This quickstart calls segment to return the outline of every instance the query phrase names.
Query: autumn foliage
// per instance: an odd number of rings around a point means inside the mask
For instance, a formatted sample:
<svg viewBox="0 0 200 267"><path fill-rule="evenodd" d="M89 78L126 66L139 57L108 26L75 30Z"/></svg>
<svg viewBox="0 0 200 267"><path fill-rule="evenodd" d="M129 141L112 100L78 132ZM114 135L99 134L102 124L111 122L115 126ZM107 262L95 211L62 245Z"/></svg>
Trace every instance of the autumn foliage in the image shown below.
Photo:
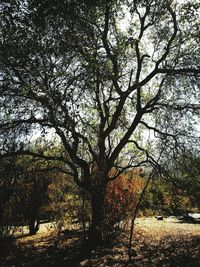
<svg viewBox="0 0 200 267"><path fill-rule="evenodd" d="M135 169L122 174L108 184L107 191L105 207L105 211L107 220L107 225L112 229L116 225L128 218L134 210L135 205L136 205L139 193L144 186L144 182L141 177L143 169ZM112 172L115 172L114 169Z"/></svg>

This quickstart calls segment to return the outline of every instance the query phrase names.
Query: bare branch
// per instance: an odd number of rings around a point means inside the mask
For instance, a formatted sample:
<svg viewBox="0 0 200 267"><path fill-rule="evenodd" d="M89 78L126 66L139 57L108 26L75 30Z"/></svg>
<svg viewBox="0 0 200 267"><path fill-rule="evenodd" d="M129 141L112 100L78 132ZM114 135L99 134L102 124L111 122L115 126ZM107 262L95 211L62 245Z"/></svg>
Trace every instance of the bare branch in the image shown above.
<svg viewBox="0 0 200 267"><path fill-rule="evenodd" d="M176 69L172 69L164 68L162 69L158 68L157 71L159 73L163 73L173 75L177 75L186 74L195 75L200 74L200 69L194 68L188 68Z"/></svg>

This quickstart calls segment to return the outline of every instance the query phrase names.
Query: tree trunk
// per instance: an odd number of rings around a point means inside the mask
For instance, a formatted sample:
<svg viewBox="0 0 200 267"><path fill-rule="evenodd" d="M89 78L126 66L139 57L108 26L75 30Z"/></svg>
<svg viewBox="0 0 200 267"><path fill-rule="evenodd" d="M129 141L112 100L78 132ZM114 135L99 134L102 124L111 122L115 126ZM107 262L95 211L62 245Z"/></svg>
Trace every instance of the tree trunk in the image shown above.
<svg viewBox="0 0 200 267"><path fill-rule="evenodd" d="M105 230L105 214L104 209L105 193L105 189L103 188L99 188L99 190L92 193L91 197L92 213L92 220L91 225L89 231L88 238L89 244L93 247L97 246L101 244L104 238Z"/></svg>
<svg viewBox="0 0 200 267"><path fill-rule="evenodd" d="M85 241L86 239L86 223L85 216L86 218L85 213L85 199L84 192L82 192L82 201L81 214L81 218L83 230L83 235Z"/></svg>
<svg viewBox="0 0 200 267"><path fill-rule="evenodd" d="M29 235L35 235L39 229L39 225L40 221L38 219L32 218L31 218L28 223L29 223Z"/></svg>

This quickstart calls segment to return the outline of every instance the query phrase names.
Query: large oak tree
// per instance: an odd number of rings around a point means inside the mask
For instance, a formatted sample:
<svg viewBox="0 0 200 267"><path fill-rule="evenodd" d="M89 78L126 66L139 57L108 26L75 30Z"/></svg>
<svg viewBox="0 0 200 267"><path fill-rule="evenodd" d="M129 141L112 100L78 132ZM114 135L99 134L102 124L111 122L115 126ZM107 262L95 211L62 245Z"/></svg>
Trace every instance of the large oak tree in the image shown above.
<svg viewBox="0 0 200 267"><path fill-rule="evenodd" d="M0 8L1 16L0 43L0 65L1 119L0 123L1 137L1 156L16 154L30 154L48 159L62 160L78 185L90 193L92 206L92 222L89 236L100 240L102 236L104 218L103 213L106 188L109 181L114 179L125 169L146 165L156 167L160 157L159 148L166 147L165 152L178 151L181 144L190 145L185 136L196 137L191 130L193 125L192 120L198 120L199 102L199 35L198 31L199 15L199 1L189 1L183 5L168 0L114 1L88 1L15 0L11 1L2 1ZM58 155L37 154L30 150L31 135L40 132L44 136L58 136L64 151ZM114 167L116 171L114 176L108 175Z"/></svg>

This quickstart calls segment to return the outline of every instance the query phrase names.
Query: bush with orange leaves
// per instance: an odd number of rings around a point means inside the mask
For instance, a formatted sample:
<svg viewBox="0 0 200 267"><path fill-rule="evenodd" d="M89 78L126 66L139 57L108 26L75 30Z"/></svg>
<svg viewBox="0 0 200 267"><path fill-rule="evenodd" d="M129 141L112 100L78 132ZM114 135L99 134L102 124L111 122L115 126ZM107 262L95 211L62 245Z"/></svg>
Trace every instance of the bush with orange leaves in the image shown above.
<svg viewBox="0 0 200 267"><path fill-rule="evenodd" d="M142 189L144 185L144 181L142 178L142 174L143 170L141 168L137 168L122 174L108 184L105 204L106 224L110 229L106 229L112 232L115 226L120 226L120 222L125 222L127 218L129 218L133 212L137 202L139 193ZM112 170L111 176L113 176L115 170Z"/></svg>

